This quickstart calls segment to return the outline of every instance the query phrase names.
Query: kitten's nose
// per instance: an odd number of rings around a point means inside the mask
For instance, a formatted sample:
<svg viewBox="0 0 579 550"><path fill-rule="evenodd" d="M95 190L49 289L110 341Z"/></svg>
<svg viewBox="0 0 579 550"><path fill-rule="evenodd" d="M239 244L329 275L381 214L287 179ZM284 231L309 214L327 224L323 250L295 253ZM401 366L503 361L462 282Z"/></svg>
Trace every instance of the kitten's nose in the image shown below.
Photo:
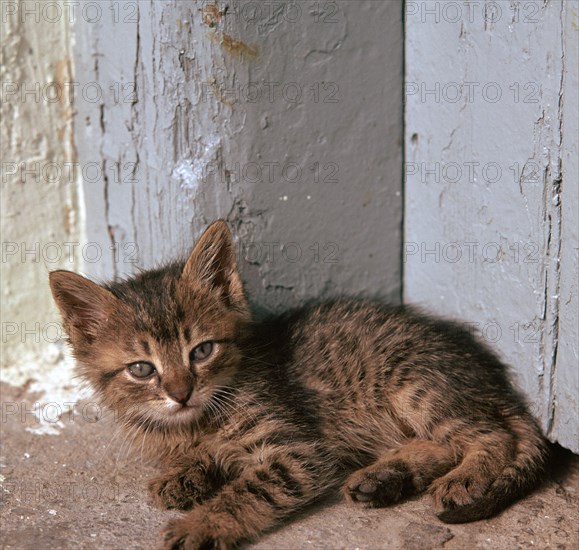
<svg viewBox="0 0 579 550"><path fill-rule="evenodd" d="M186 387L182 388L173 389L167 392L169 396L180 404L184 406L191 396L192 390L191 388Z"/></svg>

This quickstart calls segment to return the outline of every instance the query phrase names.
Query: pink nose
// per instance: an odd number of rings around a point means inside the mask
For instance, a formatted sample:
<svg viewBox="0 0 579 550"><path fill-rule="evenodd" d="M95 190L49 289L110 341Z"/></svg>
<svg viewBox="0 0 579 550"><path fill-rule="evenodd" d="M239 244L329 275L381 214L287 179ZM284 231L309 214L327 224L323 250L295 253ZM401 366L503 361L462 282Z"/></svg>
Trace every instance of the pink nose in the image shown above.
<svg viewBox="0 0 579 550"><path fill-rule="evenodd" d="M167 392L170 397L174 400L184 406L189 399L191 395L192 391L190 388L179 388Z"/></svg>

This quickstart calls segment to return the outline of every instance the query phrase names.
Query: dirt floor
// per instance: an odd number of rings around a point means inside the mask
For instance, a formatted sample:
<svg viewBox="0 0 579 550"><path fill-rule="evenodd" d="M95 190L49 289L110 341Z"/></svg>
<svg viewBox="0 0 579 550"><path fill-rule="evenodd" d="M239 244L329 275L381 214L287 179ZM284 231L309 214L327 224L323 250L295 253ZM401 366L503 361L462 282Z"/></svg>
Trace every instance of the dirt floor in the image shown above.
<svg viewBox="0 0 579 550"><path fill-rule="evenodd" d="M75 407L76 414L63 415L53 434L38 434L44 430L35 417L33 406L36 396L3 384L0 388L2 405L0 456L0 514L1 548L6 549L145 549L158 547L160 526L175 513L158 511L149 506L145 490L146 480L153 470L141 463L138 440L133 443L133 453L129 454L129 441L118 433L113 418L105 416L93 405ZM314 549L427 549L431 548L462 549L471 548L514 549L542 548L579 549L579 458L559 450L551 479L541 488L494 519L463 525L444 525L433 515L428 495L386 509L365 510L354 507L337 497L311 509L250 547L255 550ZM59 405L43 405L39 414L50 422L56 419Z"/></svg>

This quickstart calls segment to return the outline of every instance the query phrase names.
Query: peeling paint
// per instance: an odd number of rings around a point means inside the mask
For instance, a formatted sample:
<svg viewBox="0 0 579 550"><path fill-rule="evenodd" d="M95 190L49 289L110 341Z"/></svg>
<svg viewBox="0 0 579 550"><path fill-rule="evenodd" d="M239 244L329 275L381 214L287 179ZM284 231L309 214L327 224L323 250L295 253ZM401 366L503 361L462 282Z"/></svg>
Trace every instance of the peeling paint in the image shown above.
<svg viewBox="0 0 579 550"><path fill-rule="evenodd" d="M217 3L212 4L205 4L202 9L202 17L203 23L207 25L212 28L216 26L228 12L228 6L226 6L222 9L220 9Z"/></svg>
<svg viewBox="0 0 579 550"><path fill-rule="evenodd" d="M29 356L27 360L20 364L18 372L4 368L0 370L0 382L25 388L29 394L37 396L35 402L27 412L32 425L26 427L26 431L38 435L59 435L73 411L77 402L91 397L92 393L90 389L82 385L76 375L73 358L63 353L62 345L56 344L49 344L39 356Z"/></svg>

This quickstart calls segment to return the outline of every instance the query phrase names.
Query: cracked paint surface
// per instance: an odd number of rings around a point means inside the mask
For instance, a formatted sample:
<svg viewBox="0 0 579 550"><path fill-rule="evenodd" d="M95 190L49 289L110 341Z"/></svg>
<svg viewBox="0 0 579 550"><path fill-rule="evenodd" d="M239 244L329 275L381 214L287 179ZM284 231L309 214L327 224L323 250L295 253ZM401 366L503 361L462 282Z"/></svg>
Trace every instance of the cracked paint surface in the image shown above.
<svg viewBox="0 0 579 550"><path fill-rule="evenodd" d="M135 83L137 99L131 102L116 102L109 94L99 105L79 104L80 158L97 157L108 177L100 184L84 184L92 211L87 213L87 232L106 249L138 243L138 263L116 262L111 253L97 264L86 265L87 273L98 278L124 275L186 254L207 223L218 217L225 218L237 234L242 273L254 301L266 310L279 309L316 296L343 293L363 293L400 301L401 289L400 272L402 149L402 27L400 9L390 4L337 2L335 12L303 4L299 21L289 22L280 5L255 22L243 17L240 7L206 4L203 9L189 2L139 3L135 18L126 24L114 20L114 12L104 13L102 25L78 25L76 65L80 81ZM136 176L125 179L127 162ZM292 167L298 166L300 178L293 178ZM302 98L291 100L298 91Z"/></svg>
<svg viewBox="0 0 579 550"><path fill-rule="evenodd" d="M577 244L577 151L577 93L576 12L571 2L555 1L538 5L533 23L517 24L522 14L505 17L492 22L477 18L444 25L407 23L407 82L424 84L430 95L410 94L406 106L407 160L420 168L406 178L405 241L423 245L423 254L408 255L404 268L405 300L470 323L513 369L514 379L527 395L532 409L550 438L578 452L577 403L578 383L576 250ZM436 84L470 83L474 95L463 94L458 100L433 93ZM481 91L491 85L503 92L499 101L483 95ZM444 176L444 166L460 166L463 177ZM459 261L450 253L460 245L463 255ZM501 172L497 179L490 175L497 165Z"/></svg>

